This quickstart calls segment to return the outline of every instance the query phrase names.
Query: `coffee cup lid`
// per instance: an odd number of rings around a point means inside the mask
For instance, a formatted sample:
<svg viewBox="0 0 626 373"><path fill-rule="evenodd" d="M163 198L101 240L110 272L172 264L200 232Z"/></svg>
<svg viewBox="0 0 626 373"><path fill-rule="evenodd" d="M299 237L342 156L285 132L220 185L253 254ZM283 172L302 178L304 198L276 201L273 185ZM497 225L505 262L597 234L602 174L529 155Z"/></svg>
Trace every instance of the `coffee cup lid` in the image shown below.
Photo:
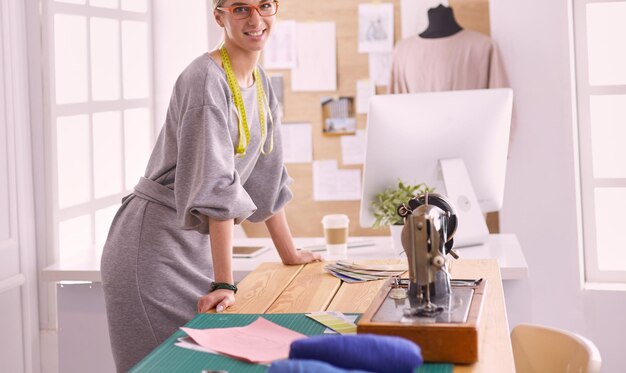
<svg viewBox="0 0 626 373"><path fill-rule="evenodd" d="M347 227L349 224L349 219L347 215L343 214L328 214L330 215L325 215L322 220L322 223L324 227L329 228L338 228Z"/></svg>

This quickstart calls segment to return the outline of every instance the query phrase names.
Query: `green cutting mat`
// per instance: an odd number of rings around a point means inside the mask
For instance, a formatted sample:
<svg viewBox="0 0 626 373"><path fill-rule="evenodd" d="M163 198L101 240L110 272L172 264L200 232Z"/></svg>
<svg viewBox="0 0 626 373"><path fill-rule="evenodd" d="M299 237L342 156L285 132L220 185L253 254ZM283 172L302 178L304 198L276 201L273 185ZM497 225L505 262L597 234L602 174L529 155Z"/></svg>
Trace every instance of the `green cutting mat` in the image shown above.
<svg viewBox="0 0 626 373"><path fill-rule="evenodd" d="M159 346L133 368L130 372L134 373L149 372L161 372L174 373L178 372L193 373L199 373L203 370L223 370L232 373L262 373L268 370L268 366L247 363L223 356L181 348L174 345L177 339L186 335L183 331L179 330ZM306 335L313 335L322 334L326 328L322 325L310 319L303 314L199 314L184 326L198 329L211 328L220 328L244 326L251 323L261 316L273 322ZM452 364L425 364L415 372L418 373L450 373L454 369Z"/></svg>

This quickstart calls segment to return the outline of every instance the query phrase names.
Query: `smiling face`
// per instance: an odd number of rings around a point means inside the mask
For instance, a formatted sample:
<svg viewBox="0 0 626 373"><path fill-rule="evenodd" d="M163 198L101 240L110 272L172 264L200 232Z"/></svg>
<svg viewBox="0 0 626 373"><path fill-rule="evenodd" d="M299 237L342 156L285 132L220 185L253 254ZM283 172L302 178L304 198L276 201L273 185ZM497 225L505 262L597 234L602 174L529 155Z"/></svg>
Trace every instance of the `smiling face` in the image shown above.
<svg viewBox="0 0 626 373"><path fill-rule="evenodd" d="M247 9L237 6L245 6L249 5L256 6L262 9L266 9L275 5L271 0L227 0L225 1L214 1L215 8L214 15L218 25L224 28L225 38L225 45L230 49L236 48L244 51L255 52L261 51L270 34L271 29L276 17L275 15L262 17L256 9L250 9L250 16L242 19L238 19L242 13L245 14Z"/></svg>

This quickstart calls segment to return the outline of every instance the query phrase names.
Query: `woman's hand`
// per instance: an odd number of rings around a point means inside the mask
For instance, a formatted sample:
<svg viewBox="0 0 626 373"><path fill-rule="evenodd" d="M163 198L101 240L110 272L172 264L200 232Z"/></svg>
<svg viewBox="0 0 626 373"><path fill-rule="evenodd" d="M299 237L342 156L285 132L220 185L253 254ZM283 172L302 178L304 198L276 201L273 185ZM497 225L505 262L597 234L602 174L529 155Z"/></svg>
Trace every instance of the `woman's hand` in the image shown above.
<svg viewBox="0 0 626 373"><path fill-rule="evenodd" d="M290 230L287 221L284 209L281 209L265 222L273 242L283 263L287 265L295 265L304 264L317 261L321 261L321 257L319 254L304 250L296 250Z"/></svg>
<svg viewBox="0 0 626 373"><path fill-rule="evenodd" d="M295 255L291 256L288 258L283 259L283 263L287 265L296 265L303 264L320 261L322 260L320 254L305 250L297 250Z"/></svg>
<svg viewBox="0 0 626 373"><path fill-rule="evenodd" d="M215 308L217 313L225 311L224 310L235 303L235 298L233 290L223 289L219 289L211 292L201 297L198 301L198 313L206 313Z"/></svg>

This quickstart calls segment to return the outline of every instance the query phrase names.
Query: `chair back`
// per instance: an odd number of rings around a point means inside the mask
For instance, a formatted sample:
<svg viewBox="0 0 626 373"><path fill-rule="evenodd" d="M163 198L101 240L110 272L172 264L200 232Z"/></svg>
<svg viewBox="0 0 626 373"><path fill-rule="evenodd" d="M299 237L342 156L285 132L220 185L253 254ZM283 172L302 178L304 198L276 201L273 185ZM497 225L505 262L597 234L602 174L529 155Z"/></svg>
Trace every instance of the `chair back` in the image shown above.
<svg viewBox="0 0 626 373"><path fill-rule="evenodd" d="M572 332L537 325L521 324L514 328L511 334L512 345L517 373L561 372L566 373L600 373L601 359L599 351L593 342L582 336Z"/></svg>

